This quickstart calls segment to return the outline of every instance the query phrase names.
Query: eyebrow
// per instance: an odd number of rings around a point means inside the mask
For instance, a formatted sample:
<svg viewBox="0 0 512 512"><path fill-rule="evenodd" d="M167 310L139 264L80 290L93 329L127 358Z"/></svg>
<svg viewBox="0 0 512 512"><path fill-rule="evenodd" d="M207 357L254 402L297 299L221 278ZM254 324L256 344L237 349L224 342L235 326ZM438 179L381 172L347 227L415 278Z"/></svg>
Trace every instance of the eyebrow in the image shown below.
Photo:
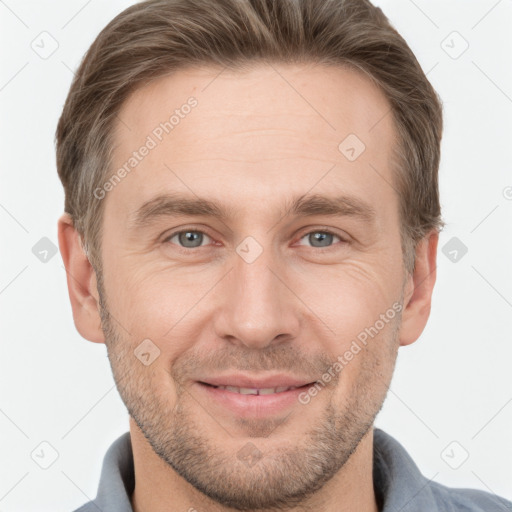
<svg viewBox="0 0 512 512"><path fill-rule="evenodd" d="M129 217L129 228L135 230L146 227L160 218L164 217L187 216L214 217L224 222L236 218L240 210L223 205L207 199L196 197L188 197L172 193L168 194L161 194L143 204ZM373 223L376 218L376 211L370 204L357 197L348 195L338 195L334 197L316 194L310 195L305 194L293 198L285 204L284 212L281 212L280 219L291 216L303 217L314 216L342 216L353 217L369 224Z"/></svg>

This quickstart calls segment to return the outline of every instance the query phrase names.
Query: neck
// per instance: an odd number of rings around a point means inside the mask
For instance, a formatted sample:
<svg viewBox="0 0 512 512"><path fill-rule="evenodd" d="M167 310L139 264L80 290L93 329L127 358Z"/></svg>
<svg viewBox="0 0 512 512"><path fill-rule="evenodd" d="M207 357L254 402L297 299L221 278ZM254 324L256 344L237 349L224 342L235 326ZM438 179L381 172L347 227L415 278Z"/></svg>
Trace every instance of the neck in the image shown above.
<svg viewBox="0 0 512 512"><path fill-rule="evenodd" d="M134 512L197 512L205 509L211 512L236 512L231 508L227 508L211 500L186 481L156 454L134 421L130 417L130 429L134 460L135 478L135 487L131 500ZM355 510L359 512L379 512L376 501L373 484L373 427L363 438L355 451L337 474L314 494L299 506L287 509L287 512L309 511L336 512L347 512Z"/></svg>

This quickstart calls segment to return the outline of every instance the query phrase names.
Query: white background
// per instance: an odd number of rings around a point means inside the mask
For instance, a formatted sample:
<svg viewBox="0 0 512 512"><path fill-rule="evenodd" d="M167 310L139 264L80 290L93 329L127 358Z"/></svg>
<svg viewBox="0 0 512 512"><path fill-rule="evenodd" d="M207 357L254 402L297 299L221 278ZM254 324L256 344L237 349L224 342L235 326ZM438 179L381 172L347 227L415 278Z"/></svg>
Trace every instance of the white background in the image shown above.
<svg viewBox="0 0 512 512"><path fill-rule="evenodd" d="M512 333L512 176L510 152L512 137L512 1L381 0L377 2L408 42L444 102L445 128L440 179L442 205L447 226L440 238L438 261L438 275L430 321L419 341L401 350L387 401L375 424L402 442L426 477L449 486L484 489L512 500ZM0 70L1 161L0 218L2 233L0 300L3 339L0 348L0 511L69 511L95 496L103 455L112 441L128 429L127 413L115 389L104 346L84 341L74 328L62 260L59 253L43 264L31 250L43 236L57 245L57 220L63 209L64 196L55 165L53 135L76 67L99 31L132 1L68 0L51 1L3 0L0 4L2 62ZM30 455L45 440L58 452L58 459L47 469L40 468ZM46 30L60 45L51 56L43 60L30 46ZM443 254L442 247L455 236L469 249L456 263ZM457 469L450 468L441 455L447 447L453 466L468 452L469 458ZM470 47L457 58L453 58L464 48L463 37ZM48 462L52 450L43 445Z"/></svg>

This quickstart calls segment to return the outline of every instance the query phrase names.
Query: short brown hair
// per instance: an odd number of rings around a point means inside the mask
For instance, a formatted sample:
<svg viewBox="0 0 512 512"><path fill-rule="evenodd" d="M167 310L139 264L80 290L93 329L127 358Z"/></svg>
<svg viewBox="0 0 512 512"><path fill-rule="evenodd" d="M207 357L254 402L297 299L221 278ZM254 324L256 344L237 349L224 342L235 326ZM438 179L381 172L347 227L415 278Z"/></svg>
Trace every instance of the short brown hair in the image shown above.
<svg viewBox="0 0 512 512"><path fill-rule="evenodd" d="M129 7L115 18L102 30L85 55L73 80L56 132L57 169L65 191L65 211L70 214L86 253L96 272L101 272L101 244L103 201L99 201L92 192L104 182L111 166L113 128L121 105L135 89L185 66L215 65L236 69L256 61L283 63L309 62L349 66L364 73L380 87L390 103L398 141L394 150L396 156L395 185L400 203L402 246L406 271L414 269L414 250L418 242L433 229L442 229L438 184L438 172L442 131L442 104L406 42L391 25L382 11L367 0L148 0Z"/></svg>

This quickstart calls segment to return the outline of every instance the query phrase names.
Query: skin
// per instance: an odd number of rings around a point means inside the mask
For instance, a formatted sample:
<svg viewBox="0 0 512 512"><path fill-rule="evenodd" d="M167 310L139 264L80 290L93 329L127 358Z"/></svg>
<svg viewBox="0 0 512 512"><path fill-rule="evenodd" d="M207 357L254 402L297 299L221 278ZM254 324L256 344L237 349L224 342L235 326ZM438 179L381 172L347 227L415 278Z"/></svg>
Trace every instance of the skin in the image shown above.
<svg viewBox="0 0 512 512"><path fill-rule="evenodd" d="M132 502L135 512L185 511L272 510L341 512L354 510L373 512L378 510L372 479L373 423L389 388L399 346L409 345L419 337L428 320L434 284L438 233L432 230L417 247L415 271L408 275L403 267L397 194L392 185L391 151L396 134L386 98L364 75L349 69L309 65L258 64L242 72L203 67L185 69L155 81L132 94L121 109L116 130L113 169L117 169L173 111L194 95L199 104L104 199L102 276L97 276L84 254L68 214L59 219L59 244L68 275L68 284L75 324L81 336L93 342L105 343L118 389L129 411L136 480ZM317 379L349 348L354 338L398 302L404 308L307 404L295 403L285 412L261 418L241 418L206 397L194 381L228 370L254 375L283 372ZM163 191L210 199L231 207L237 215L225 220L200 216L160 217L152 225L132 230L129 221L141 204ZM327 195L348 193L370 204L377 213L373 225L351 216L318 215L303 217L281 215L290 197L308 193ZM350 132L365 142L366 150L352 163L337 148ZM159 356L147 367L133 353L143 339L150 339L160 350ZM264 250L250 265L235 250L250 235ZM205 233L199 248L183 248L183 239L168 237L180 228ZM251 468L236 456L250 441L262 456ZM320 247L314 237L325 228L336 234Z"/></svg>

